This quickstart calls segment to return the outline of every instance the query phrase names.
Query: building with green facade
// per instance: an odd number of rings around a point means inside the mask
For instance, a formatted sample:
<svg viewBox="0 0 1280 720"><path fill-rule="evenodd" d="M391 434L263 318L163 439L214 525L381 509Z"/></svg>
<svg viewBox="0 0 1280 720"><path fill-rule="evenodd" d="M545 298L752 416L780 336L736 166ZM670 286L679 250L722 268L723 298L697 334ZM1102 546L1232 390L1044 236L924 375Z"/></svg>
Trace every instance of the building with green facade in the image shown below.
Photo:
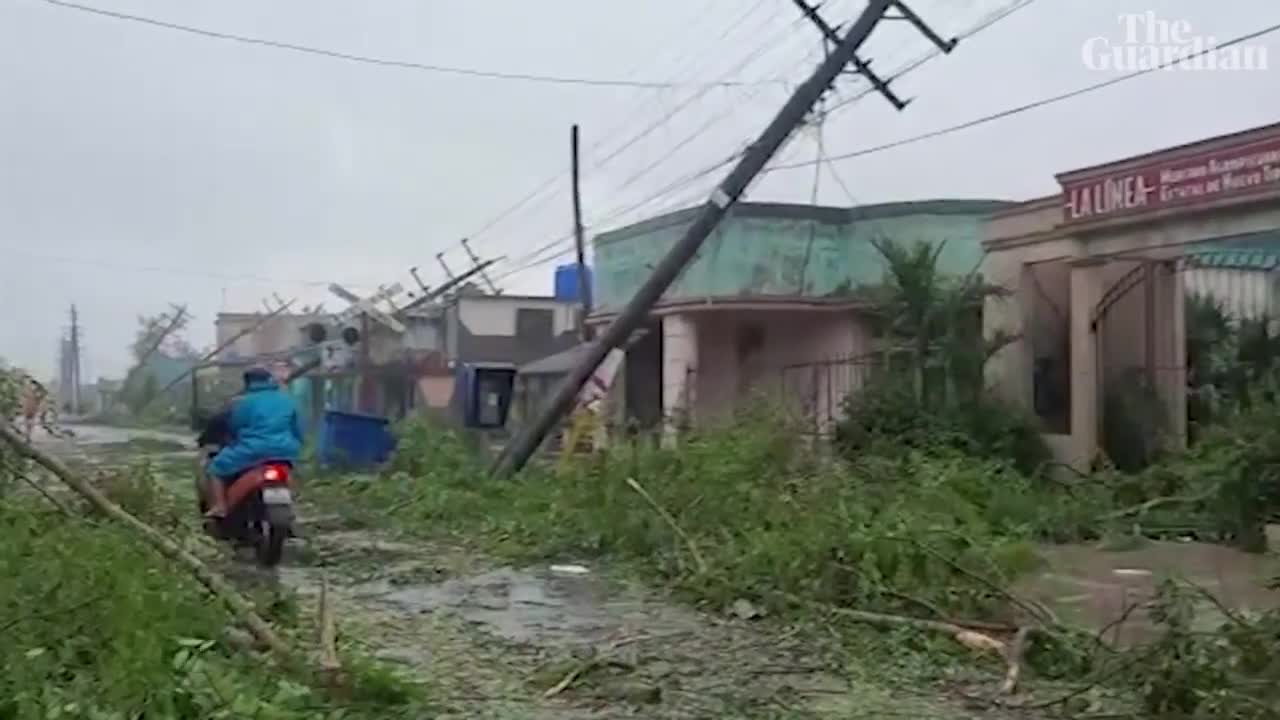
<svg viewBox="0 0 1280 720"><path fill-rule="evenodd" d="M974 272L982 262L982 228L986 217L1010 204L992 200L932 200L859 206L852 208L769 203L739 203L704 244L697 257L652 310L649 326L629 347L622 384L628 416L643 425L709 421L742 406L755 391L781 387L804 417L828 428L844 398L859 386L865 374L859 364L874 348L857 289L882 282L886 267L872 241L881 238L907 244L944 245L939 259L943 271L959 275ZM693 220L698 209L691 207L597 235L594 239L594 323L606 323L627 301Z"/></svg>

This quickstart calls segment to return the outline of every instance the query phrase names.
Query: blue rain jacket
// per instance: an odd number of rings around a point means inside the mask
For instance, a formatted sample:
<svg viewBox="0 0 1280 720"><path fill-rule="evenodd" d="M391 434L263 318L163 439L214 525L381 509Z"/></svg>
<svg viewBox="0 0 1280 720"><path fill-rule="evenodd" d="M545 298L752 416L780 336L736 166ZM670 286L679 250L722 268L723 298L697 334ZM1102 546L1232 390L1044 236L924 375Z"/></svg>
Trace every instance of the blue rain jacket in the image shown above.
<svg viewBox="0 0 1280 720"><path fill-rule="evenodd" d="M301 417L292 398L273 380L254 380L247 387L244 395L235 401L229 412L229 427L233 441L217 453L209 464L209 473L226 481L233 479L254 466L267 461L284 461L295 463L298 459L303 441L304 431Z"/></svg>

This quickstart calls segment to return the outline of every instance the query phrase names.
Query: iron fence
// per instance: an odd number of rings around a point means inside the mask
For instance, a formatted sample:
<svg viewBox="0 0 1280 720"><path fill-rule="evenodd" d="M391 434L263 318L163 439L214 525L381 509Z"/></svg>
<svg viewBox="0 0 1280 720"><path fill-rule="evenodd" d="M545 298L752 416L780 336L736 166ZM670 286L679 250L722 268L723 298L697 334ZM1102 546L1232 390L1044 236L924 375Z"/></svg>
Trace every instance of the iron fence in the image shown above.
<svg viewBox="0 0 1280 720"><path fill-rule="evenodd" d="M867 354L786 365L779 369L777 377L777 395L791 422L820 437L830 437L843 416L845 404L849 396L866 386L871 376L883 364L880 354Z"/></svg>

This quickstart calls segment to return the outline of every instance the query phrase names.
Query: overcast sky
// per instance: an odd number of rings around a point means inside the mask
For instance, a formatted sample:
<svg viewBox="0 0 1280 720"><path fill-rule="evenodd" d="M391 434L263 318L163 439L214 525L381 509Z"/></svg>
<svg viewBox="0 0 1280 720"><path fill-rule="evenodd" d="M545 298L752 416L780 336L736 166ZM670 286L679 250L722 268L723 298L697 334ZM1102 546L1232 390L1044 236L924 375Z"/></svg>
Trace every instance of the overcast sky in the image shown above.
<svg viewBox="0 0 1280 720"><path fill-rule="evenodd" d="M471 236L477 253L510 258L496 272L518 271L530 252L569 230L568 126L583 126L585 214L594 231L700 200L724 170L679 183L738 151L763 125L822 53L817 37L788 0L490 0L484 3L459 0L82 0L86 5L212 30L389 59L507 73L676 84L662 89L490 79L365 64L198 36L58 7L39 0L0 1L0 358L51 375L70 304L79 305L86 338L85 378L122 375L136 316L186 302L196 317L189 339L210 344L219 310L253 311L272 293L306 302L324 300L331 280L365 291L394 280L412 286L408 268L417 265L430 285L443 279L434 257L441 250L454 268L468 264L458 239ZM836 164L852 202L829 169L817 178L819 203L832 204L949 197L1029 198L1055 191L1054 173L1280 120L1279 69L1260 72L1160 73L974 129ZM1280 5L1257 0L1037 0L896 84L914 103L901 114L873 95L833 112L823 127L826 153L836 154L908 137L1106 79L1082 61L1082 46L1090 36L1125 39L1117 15L1152 10L1164 19L1189 21L1195 34L1227 39L1280 22ZM962 33L1012 0L917 0L911 5L944 35ZM864 53L886 74L926 53L929 44L904 23L883 23ZM750 200L808 201L815 185L812 168L772 172L752 188ZM554 261L503 278L511 292L550 293ZM783 149L781 162L816 158L816 134L808 130ZM834 21L854 18L864 0L828 0L822 12ZM1279 33L1253 42L1267 47L1272 65L1280 68ZM846 77L830 102L853 96L863 85ZM547 189L491 226L491 221L549 180ZM729 88L698 85L725 80L742 83Z"/></svg>

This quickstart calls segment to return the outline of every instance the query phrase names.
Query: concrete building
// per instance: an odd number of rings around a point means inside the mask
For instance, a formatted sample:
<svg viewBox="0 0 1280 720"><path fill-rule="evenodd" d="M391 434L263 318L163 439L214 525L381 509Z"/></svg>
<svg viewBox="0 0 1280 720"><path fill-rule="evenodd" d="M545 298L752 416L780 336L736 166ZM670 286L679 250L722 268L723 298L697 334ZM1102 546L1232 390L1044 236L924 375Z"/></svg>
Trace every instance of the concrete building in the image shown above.
<svg viewBox="0 0 1280 720"><path fill-rule="evenodd" d="M397 316L405 331L400 333L377 321L369 321L361 346L343 355L350 365L311 372L311 383L298 389L299 400L316 418L325 409L356 410L399 418L425 407L452 413L458 366L478 363L517 366L574 346L577 341L576 331L579 312L575 303L539 296L489 295L467 289L435 302L407 306ZM226 367L226 380L233 384L244 363L300 354L309 344L305 329L315 322L332 323L331 317L312 314L279 314L230 345L217 359ZM216 320L217 341L219 345L261 321L261 313L221 313ZM362 352L367 354L368 368L357 367Z"/></svg>
<svg viewBox="0 0 1280 720"><path fill-rule="evenodd" d="M453 412L456 406L457 376L455 368L466 365L494 365L516 367L559 353L573 347L578 341L577 329L580 312L576 303L543 296L490 295L475 293L462 293L443 302L408 309L403 314L410 331L405 345L410 351L438 353L440 371L419 375L417 391L425 406L443 412Z"/></svg>
<svg viewBox="0 0 1280 720"><path fill-rule="evenodd" d="M220 353L219 360L230 361L280 354L295 348L304 342L304 328L317 319L316 315L296 313L281 313L267 320L253 332L241 337ZM224 313L217 314L215 321L215 344L219 346L262 321L263 313Z"/></svg>
<svg viewBox="0 0 1280 720"><path fill-rule="evenodd" d="M1172 440L1179 441L1186 435L1185 298L1188 288L1206 287L1219 294L1229 283L1213 276L1206 259L1271 245L1280 231L1280 125L1272 125L1058 175L1061 192L997 212L986 226L984 276L1012 291L1016 302L989 305L984 314L986 328L1021 333L1021 340L1005 348L988 366L991 381L1010 399L1035 410L1047 425L1048 439L1061 459L1078 467L1088 466L1098 454L1106 388L1141 381L1162 403Z"/></svg>
<svg viewBox="0 0 1280 720"><path fill-rule="evenodd" d="M903 243L945 244L939 260L943 271L959 275L975 271L981 260L981 229L984 218L1009 203L985 200L933 200L843 208L769 203L741 203L726 217L695 259L652 311L646 334L628 347L621 385L628 419L643 426L712 422L747 404L755 393L772 393L819 432L828 431L847 395L862 385L877 347L864 314L867 305L859 290L883 281L884 263L870 241L882 237ZM698 210L689 208L594 237L596 311L589 322L607 324L646 278L653 267L689 225Z"/></svg>

